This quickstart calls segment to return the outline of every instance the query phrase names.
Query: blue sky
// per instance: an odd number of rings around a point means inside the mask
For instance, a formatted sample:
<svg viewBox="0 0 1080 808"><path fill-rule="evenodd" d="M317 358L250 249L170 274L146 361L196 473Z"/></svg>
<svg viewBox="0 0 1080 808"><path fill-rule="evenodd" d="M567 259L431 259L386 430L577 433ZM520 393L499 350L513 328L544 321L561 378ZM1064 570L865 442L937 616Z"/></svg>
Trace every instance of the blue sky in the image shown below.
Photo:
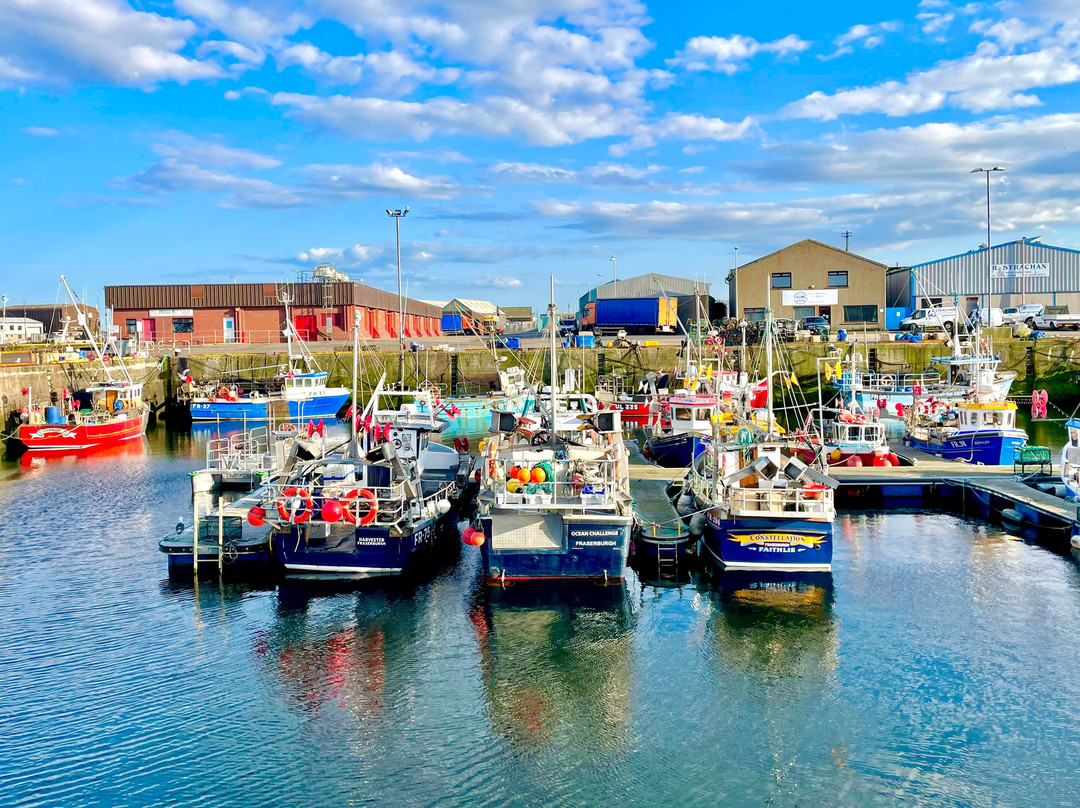
<svg viewBox="0 0 1080 808"><path fill-rule="evenodd" d="M481 297L507 305L544 305L552 272L561 304L611 272L613 254L621 277L654 270L709 280L718 295L738 245L740 264L807 236L839 246L850 229L852 250L890 265L916 263L970 249L985 241L985 181L972 167L1004 166L992 179L994 242L1042 234L1047 243L1078 248L1080 27L1075 0L1018 2L642 3L617 0L504 0L497 2L386 0L0 0L0 148L5 156L0 172L0 290L13 301L52 301L59 272L90 293L108 283L286 280L324 260L383 288L395 288L394 231L385 208L411 206L402 229L404 274L411 297Z"/></svg>

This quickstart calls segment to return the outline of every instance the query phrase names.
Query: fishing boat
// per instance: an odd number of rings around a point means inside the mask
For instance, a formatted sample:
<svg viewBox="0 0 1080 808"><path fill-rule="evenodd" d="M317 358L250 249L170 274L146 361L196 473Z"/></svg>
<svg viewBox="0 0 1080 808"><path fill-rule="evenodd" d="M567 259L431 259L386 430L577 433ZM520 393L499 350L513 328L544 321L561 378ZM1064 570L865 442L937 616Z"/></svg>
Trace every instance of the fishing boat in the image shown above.
<svg viewBox="0 0 1080 808"><path fill-rule="evenodd" d="M246 388L237 382L221 381L198 383L188 373L182 377L183 391L189 402L192 421L248 421L269 420L274 417L302 422L311 419L335 418L349 397L350 391L344 387L328 387L329 374L321 369L294 326L289 311L290 297L282 295L286 316L284 331L288 347L288 365L265 390Z"/></svg>
<svg viewBox="0 0 1080 808"><path fill-rule="evenodd" d="M143 399L143 384L134 381L118 352L107 358L88 326L86 318L68 284L65 277L61 275L61 281L76 309L78 321L88 335L104 378L73 394L63 396L59 405L42 408L33 406L30 388L23 388L29 403L22 409L26 423L20 424L16 432L18 440L31 452L69 452L109 446L142 439L149 418L149 406Z"/></svg>
<svg viewBox="0 0 1080 808"><path fill-rule="evenodd" d="M906 442L913 447L935 454L947 459L987 465L1012 465L1017 450L1027 444L1027 433L1016 426L1016 404L987 395L976 395L971 399L938 407L917 402L908 414Z"/></svg>
<svg viewBox="0 0 1080 808"><path fill-rule="evenodd" d="M414 401L421 394L415 391L385 392L381 380L364 411L354 421L355 436L346 445L329 449L325 455L297 465L289 474L260 489L257 503L246 514L249 524L270 524L273 555L288 576L366 577L401 574L457 544L457 521L471 491L469 482L470 456L430 440L444 429L446 423L433 414L429 399L427 412L420 412ZM396 408L385 404L390 398L400 401Z"/></svg>
<svg viewBox="0 0 1080 808"><path fill-rule="evenodd" d="M1060 461L1060 472L1062 480L1066 487L1069 496L1075 499L1080 497L1080 418L1070 418L1065 423L1068 439L1062 450Z"/></svg>
<svg viewBox="0 0 1080 808"><path fill-rule="evenodd" d="M605 376L598 379L595 394L600 409L617 410L621 413L621 419L624 426L647 428L657 423L660 417L660 400L669 394L668 384L669 378L667 374L659 375L651 371L645 375L634 392L626 387L625 379L618 375Z"/></svg>
<svg viewBox="0 0 1080 808"><path fill-rule="evenodd" d="M559 392L556 373L554 283L552 278L551 329L551 381L547 397L536 396L538 411L525 418L506 412L493 412L489 436L480 448L481 477L475 522L461 534L465 544L480 545L484 574L489 582L498 583L535 579L592 579L606 582L622 580L629 547L632 522L628 451L622 440L619 411L584 411L577 409L583 398L575 392Z"/></svg>
<svg viewBox="0 0 1080 808"><path fill-rule="evenodd" d="M957 335L950 338L953 350L951 355L931 358L934 368L924 372L871 372L866 366L853 366L843 371L838 360L835 366L824 364L826 381L831 381L843 400L855 399L862 408L877 406L883 417L903 417L904 411L912 406L917 398L933 397L947 403L959 401L979 387L1002 399L1007 396L1017 375L1015 371L999 370L1000 358L978 337L972 339L965 335Z"/></svg>
<svg viewBox="0 0 1080 808"><path fill-rule="evenodd" d="M710 447L690 466L689 485L697 510L705 512L702 546L707 557L722 568L785 571L830 571L832 558L832 528L835 517L834 494L837 484L818 463L809 465L799 458L791 439L782 435L773 413L773 371L771 312L766 312L764 341L761 349L765 359L765 409L751 421L723 430L717 423Z"/></svg>

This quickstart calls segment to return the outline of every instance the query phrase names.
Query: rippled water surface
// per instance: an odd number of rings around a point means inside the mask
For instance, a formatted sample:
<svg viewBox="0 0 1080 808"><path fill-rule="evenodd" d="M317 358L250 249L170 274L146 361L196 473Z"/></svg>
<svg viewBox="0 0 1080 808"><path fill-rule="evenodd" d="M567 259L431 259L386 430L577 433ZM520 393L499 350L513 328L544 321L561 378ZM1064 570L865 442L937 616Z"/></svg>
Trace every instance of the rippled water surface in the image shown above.
<svg viewBox="0 0 1080 808"><path fill-rule="evenodd" d="M190 507L188 471L200 464L202 436L169 439L158 429L140 446L119 454L0 467L0 806L660 805L801 806L824 805L1074 805L1080 794L1080 581L1073 558L1016 540L997 527L937 513L846 514L837 525L835 573L794 586L747 578L696 579L682 587L656 588L632 577L625 589L515 590L489 598L475 582L476 550L465 551L459 564L414 585L364 588L170 581L156 543Z"/></svg>

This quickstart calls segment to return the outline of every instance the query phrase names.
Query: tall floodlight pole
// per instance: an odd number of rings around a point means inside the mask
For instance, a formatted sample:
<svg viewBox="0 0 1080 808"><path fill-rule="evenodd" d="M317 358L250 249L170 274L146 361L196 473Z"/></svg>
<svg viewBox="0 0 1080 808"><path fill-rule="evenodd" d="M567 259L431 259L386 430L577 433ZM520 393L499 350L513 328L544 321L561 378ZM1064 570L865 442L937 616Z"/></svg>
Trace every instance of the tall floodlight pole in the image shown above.
<svg viewBox="0 0 1080 808"><path fill-rule="evenodd" d="M973 169L970 173L985 173L986 179L987 230L987 256L986 260L988 288L987 292L986 309L992 308L992 281L991 258L991 224L990 173L1002 171L1006 169L996 166L989 169L977 168Z"/></svg>
<svg viewBox="0 0 1080 808"><path fill-rule="evenodd" d="M616 258L612 255L609 260L610 260L613 266L613 282L617 282L617 271Z"/></svg>
<svg viewBox="0 0 1080 808"><path fill-rule="evenodd" d="M3 315L3 324L0 328L0 342L7 342L6 304L8 300L8 296L4 295L2 297Z"/></svg>
<svg viewBox="0 0 1080 808"><path fill-rule="evenodd" d="M408 214L409 209L407 205L404 209L386 210L387 214L395 220L397 267L397 277L399 304L399 321L398 325L399 339L399 381L400 389L405 389L404 324L404 300L402 294L400 237L400 220Z"/></svg>

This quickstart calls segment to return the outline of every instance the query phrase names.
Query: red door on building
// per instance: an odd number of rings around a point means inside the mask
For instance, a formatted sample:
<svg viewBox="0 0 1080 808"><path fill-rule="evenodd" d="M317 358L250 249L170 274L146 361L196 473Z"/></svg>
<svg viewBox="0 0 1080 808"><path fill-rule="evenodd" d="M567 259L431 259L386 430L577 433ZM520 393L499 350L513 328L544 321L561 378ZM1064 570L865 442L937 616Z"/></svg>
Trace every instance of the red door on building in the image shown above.
<svg viewBox="0 0 1080 808"><path fill-rule="evenodd" d="M317 323L315 315L296 315L294 322L295 328L301 339L308 341L314 341L317 337Z"/></svg>
<svg viewBox="0 0 1080 808"><path fill-rule="evenodd" d="M142 337L143 341L156 342L156 318L143 319Z"/></svg>

